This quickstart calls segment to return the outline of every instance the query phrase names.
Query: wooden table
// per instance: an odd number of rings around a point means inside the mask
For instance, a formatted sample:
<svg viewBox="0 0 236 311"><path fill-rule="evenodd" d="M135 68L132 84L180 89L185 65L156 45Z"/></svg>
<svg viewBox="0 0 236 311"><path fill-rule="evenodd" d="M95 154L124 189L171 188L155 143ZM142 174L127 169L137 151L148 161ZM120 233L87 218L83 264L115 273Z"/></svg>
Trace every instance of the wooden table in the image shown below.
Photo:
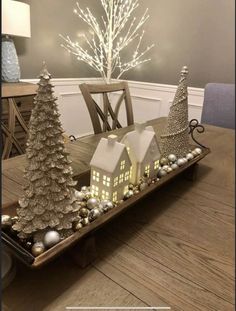
<svg viewBox="0 0 236 311"><path fill-rule="evenodd" d="M18 275L7 289L3 292L3 310L18 311L32 310L37 311L54 311L65 310L65 306L128 306L132 307L163 306L170 306L172 310L234 310L234 160L234 131L206 125L206 132L199 137L202 143L211 148L211 153L200 162L198 178L194 183L181 179L176 180L164 188L141 202L113 221L97 234L99 257L92 265L82 271L73 263L69 252L40 270L29 270L18 262ZM3 161L3 204L8 204L14 201L21 192L22 172L25 163L23 156ZM96 135L68 144L67 147L71 154L75 174L80 174L87 170L89 162L101 135ZM159 135L165 119L150 121ZM116 131L120 138L133 127Z"/></svg>

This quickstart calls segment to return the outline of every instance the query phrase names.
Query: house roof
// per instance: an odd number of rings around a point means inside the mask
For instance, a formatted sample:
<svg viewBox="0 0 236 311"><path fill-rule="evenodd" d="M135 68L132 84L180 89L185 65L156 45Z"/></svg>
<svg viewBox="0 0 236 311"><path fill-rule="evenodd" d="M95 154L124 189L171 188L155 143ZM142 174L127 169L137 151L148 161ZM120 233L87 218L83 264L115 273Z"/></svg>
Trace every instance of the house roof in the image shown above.
<svg viewBox="0 0 236 311"><path fill-rule="evenodd" d="M117 136L113 135L109 135L107 139L102 137L93 156L90 163L90 166L94 166L107 172L112 173L114 172L122 154L125 149L126 151L126 147L124 144L117 142Z"/></svg>
<svg viewBox="0 0 236 311"><path fill-rule="evenodd" d="M156 142L159 150L159 148L157 140L155 133L152 127L149 126L145 128L144 129L144 125L138 124L135 125L135 130L126 134L120 142L125 143L125 141L128 141L129 146L132 151L137 162L141 163L143 161L153 139L155 137ZM156 155L159 156L159 154Z"/></svg>

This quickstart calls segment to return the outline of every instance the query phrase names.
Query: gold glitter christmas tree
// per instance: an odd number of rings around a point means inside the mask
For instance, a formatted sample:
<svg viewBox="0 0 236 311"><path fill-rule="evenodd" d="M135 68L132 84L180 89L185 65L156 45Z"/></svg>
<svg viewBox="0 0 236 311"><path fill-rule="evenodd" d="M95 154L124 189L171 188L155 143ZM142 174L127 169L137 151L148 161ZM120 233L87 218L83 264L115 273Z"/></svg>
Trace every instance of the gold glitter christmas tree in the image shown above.
<svg viewBox="0 0 236 311"><path fill-rule="evenodd" d="M28 162L24 176L27 182L24 188L24 195L19 201L20 207L16 210L19 218L13 228L19 232L19 238L25 238L32 236L39 236L51 229L57 230L62 235L71 230L73 221L77 220L78 210L78 205L76 204L74 187L76 183L72 178L72 169L70 165L71 161L67 158L68 154L65 149L64 145L63 132L59 118L58 108L56 102L57 98L53 94L53 87L50 82L51 75L48 72L44 63L40 76L39 86L34 101L34 105L31 116L29 126L29 135L27 143L26 156Z"/></svg>
<svg viewBox="0 0 236 311"><path fill-rule="evenodd" d="M164 131L163 135L161 135L161 151L163 158L171 154L175 154L178 158L182 157L188 153L189 149L189 139L188 132L189 128L188 115L188 98L187 85L186 80L188 72L188 67L184 66L181 71L181 76L177 90L168 116L166 129Z"/></svg>

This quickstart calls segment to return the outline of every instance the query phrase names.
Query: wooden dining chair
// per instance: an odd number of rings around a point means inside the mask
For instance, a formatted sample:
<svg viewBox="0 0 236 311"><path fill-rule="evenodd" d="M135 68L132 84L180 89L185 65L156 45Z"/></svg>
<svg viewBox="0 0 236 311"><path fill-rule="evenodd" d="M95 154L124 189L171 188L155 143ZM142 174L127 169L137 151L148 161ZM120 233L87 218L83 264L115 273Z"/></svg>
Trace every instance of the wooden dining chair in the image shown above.
<svg viewBox="0 0 236 311"><path fill-rule="evenodd" d="M118 119L120 108L123 100L125 104L127 121L127 126L133 124L134 122L131 98L127 82L118 82L120 83L104 84L80 84L79 86L85 101L88 109L95 134L113 130L117 128L121 128L122 126ZM112 106L108 95L109 93L120 92L121 90L122 94L117 94L119 95L118 100L114 108ZM103 104L103 110L91 96L95 94L102 94ZM109 123L109 117L111 118Z"/></svg>

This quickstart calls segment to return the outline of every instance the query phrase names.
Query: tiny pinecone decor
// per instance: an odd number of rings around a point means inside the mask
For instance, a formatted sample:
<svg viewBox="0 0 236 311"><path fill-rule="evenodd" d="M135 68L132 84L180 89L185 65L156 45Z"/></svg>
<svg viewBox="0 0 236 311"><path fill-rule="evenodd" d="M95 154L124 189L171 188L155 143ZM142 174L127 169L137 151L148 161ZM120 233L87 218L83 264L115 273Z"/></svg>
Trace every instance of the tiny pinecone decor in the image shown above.
<svg viewBox="0 0 236 311"><path fill-rule="evenodd" d="M181 76L177 90L168 116L166 129L164 131L163 135L161 135L161 152L163 157L166 157L170 154L175 154L179 159L185 155L189 152L189 137L188 133L189 129L188 114L188 96L186 79L188 72L188 67L184 66L181 72Z"/></svg>
<svg viewBox="0 0 236 311"><path fill-rule="evenodd" d="M29 137L27 143L26 157L28 161L24 176L27 180L27 184L24 188L24 195L19 201L20 208L16 209L19 219L12 228L20 233L17 235L22 239L33 236L35 241L42 240L42 236L48 231L55 230L59 232L61 237L65 237L72 233L72 222L77 220L79 207L76 202L74 185L75 187L76 183L72 178L72 169L70 165L71 161L67 158L68 154L65 150L64 144L63 133L59 119L59 115L56 102L57 98L53 94L52 86L50 82L51 75L48 72L44 63L43 68L40 74L40 79L37 94L34 99L34 106L31 116L29 126Z"/></svg>

